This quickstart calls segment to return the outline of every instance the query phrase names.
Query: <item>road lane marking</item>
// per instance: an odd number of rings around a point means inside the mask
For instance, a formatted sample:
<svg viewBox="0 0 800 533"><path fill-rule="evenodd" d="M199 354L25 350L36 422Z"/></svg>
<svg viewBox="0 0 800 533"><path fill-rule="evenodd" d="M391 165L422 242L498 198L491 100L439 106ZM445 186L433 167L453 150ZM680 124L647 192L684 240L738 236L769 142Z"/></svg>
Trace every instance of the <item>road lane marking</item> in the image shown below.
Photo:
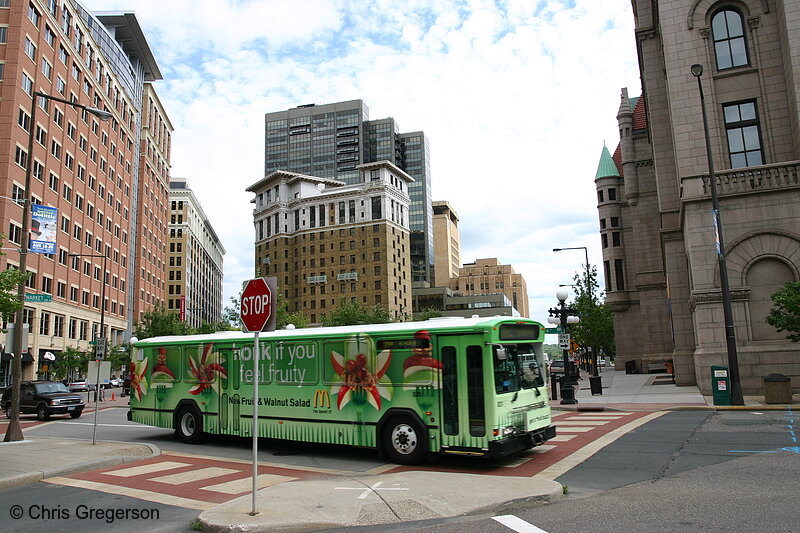
<svg viewBox="0 0 800 533"><path fill-rule="evenodd" d="M503 515L492 517L492 519L509 528L520 533L547 533L547 532L513 515Z"/></svg>
<svg viewBox="0 0 800 533"><path fill-rule="evenodd" d="M557 434L556 436L548 440L548 442L563 442L568 441L576 437L578 435L561 434Z"/></svg>
<svg viewBox="0 0 800 533"><path fill-rule="evenodd" d="M595 426L589 427L583 426L577 427L579 426L562 426L557 426L557 431L561 433L561 432L572 433L587 432L597 428Z"/></svg>
<svg viewBox="0 0 800 533"><path fill-rule="evenodd" d="M131 497L162 504L170 505L202 511L213 507L219 504L219 502L207 502L139 489L83 480L60 477L56 477L41 480L48 483L85 489Z"/></svg>
<svg viewBox="0 0 800 533"><path fill-rule="evenodd" d="M380 481L368 487L335 487L336 490L360 490L364 492L356 498L361 499L366 499L369 494L373 493L377 495L377 490L395 490L404 491L409 489L407 488L403 488L381 487L384 482Z"/></svg>
<svg viewBox="0 0 800 533"><path fill-rule="evenodd" d="M252 488L252 477L249 477L202 487L202 490L205 490L234 495L249 492ZM299 478L272 474L262 474L258 476L257 484L259 489L265 488L280 483L297 480Z"/></svg>
<svg viewBox="0 0 800 533"><path fill-rule="evenodd" d="M258 465L261 466L318 473L348 476L364 474L364 472L326 468L321 467L305 466L263 461L258 461ZM232 458L223 458L216 456L197 454L190 454L182 452L166 451L162 451L162 456L172 456L177 458L184 457L188 460L195 458L243 464L252 465L252 460L247 460ZM396 468L397 464L390 464L390 468Z"/></svg>
<svg viewBox="0 0 800 533"><path fill-rule="evenodd" d="M148 479L151 481L173 485L180 485L206 479L224 476L236 473L241 474L242 470L237 470L219 467L207 467L185 472L150 478Z"/></svg>
<svg viewBox="0 0 800 533"><path fill-rule="evenodd" d="M608 423L608 421L581 421L571 418L563 421L559 420L554 424L558 427L565 426L595 426L595 427L604 425Z"/></svg>
<svg viewBox="0 0 800 533"><path fill-rule="evenodd" d="M666 414L666 411L661 411L648 414L611 431L595 440L558 462L536 474L544 479L553 480L570 470L587 459L601 449L624 435L640 426ZM560 427L559 431L564 431ZM593 429L591 428L581 428L584 429Z"/></svg>
<svg viewBox="0 0 800 533"><path fill-rule="evenodd" d="M125 468L118 470L104 472L105 475L108 475L120 477L129 477L158 472L179 468L193 466L191 463L186 463L167 461L163 461L144 465Z"/></svg>

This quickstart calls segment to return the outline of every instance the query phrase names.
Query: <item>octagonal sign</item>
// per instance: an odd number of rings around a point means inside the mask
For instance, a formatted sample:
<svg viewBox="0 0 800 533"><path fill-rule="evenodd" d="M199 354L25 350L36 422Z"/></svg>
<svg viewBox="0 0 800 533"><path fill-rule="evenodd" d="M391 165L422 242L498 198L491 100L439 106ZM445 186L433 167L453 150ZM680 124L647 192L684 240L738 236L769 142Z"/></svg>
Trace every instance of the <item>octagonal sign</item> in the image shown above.
<svg viewBox="0 0 800 533"><path fill-rule="evenodd" d="M240 316L244 331L249 332L270 331L275 329L275 301L276 287L275 278L255 278L245 282L241 297Z"/></svg>

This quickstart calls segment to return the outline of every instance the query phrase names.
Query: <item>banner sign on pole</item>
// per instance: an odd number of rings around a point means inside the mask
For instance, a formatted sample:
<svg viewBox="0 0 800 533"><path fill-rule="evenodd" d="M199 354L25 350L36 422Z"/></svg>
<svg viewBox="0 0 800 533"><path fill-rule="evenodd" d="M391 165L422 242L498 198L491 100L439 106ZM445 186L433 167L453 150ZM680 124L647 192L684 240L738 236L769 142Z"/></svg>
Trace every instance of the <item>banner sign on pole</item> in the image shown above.
<svg viewBox="0 0 800 533"><path fill-rule="evenodd" d="M58 212L57 208L49 207L35 204L31 204L31 211L32 219L30 233L31 231L30 251L35 253L52 254L56 254L56 241Z"/></svg>

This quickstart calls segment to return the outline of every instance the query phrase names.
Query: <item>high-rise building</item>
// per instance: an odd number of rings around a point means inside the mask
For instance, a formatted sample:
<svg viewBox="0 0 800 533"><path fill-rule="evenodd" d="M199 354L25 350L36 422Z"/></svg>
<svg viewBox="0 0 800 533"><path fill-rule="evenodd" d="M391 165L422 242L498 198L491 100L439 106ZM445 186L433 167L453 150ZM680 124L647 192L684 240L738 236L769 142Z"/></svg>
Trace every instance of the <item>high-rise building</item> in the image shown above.
<svg viewBox="0 0 800 533"><path fill-rule="evenodd" d="M255 195L254 221L256 232L256 276L277 277L278 289L290 312L300 312L317 324L344 300L355 300L369 307L376 305L386 308L394 318L411 314L411 293L408 189L414 179L389 161L357 165L360 181L349 185L342 181L276 170L246 189Z"/></svg>
<svg viewBox="0 0 800 533"><path fill-rule="evenodd" d="M184 178L171 178L170 185L169 246L167 274L167 309L176 311L190 327L200 327L203 323L216 324L222 320L222 303L223 259L225 250L203 210L200 203Z"/></svg>
<svg viewBox="0 0 800 533"><path fill-rule="evenodd" d="M457 294L467 296L475 295L504 294L511 306L522 316L528 317L529 307L526 283L522 274L516 273L511 265L502 265L497 258L483 258L471 263L462 264L457 277L450 279L450 288Z"/></svg>
<svg viewBox="0 0 800 533"><path fill-rule="evenodd" d="M791 377L795 391L800 385L800 347L764 321L772 306L771 295L789 281L800 281L800 70L800 1L764 2L703 2L680 0L668 3L634 0L633 5L644 95L636 100L623 91L617 115L621 141L613 157L604 148L596 178L607 301L614 313L619 368L672 360L678 384L697 384L704 393L711 394L711 365L728 366L728 357L715 225L700 91L691 67L700 63L704 69L700 77L708 120L709 146L715 172L738 365L744 393L762 393L764 377L776 372Z"/></svg>
<svg viewBox="0 0 800 533"><path fill-rule="evenodd" d="M29 0L25 2L0 2L0 170L3 186L0 202L0 230L7 235L3 247L13 248L29 238L48 244L27 254L26 267L32 274L28 284L23 321L30 326L28 353L23 356L23 379L44 375L48 352L56 357L67 346L89 351L92 338L101 334L113 345L123 342L134 307L131 277L137 269L138 230L136 197L138 189L141 114L145 82L161 79L161 74L133 12L91 14L76 0L55 1ZM58 218L30 222L31 235L22 235L23 203L27 200ZM7 250L0 258L0 270L19 266L20 252ZM107 122L69 102L109 112L112 116ZM30 190L24 190L28 164L32 171ZM11 349L6 338L3 360L8 361ZM35 97L36 91L65 101ZM35 135L31 150L27 147L31 131Z"/></svg>
<svg viewBox="0 0 800 533"><path fill-rule="evenodd" d="M414 178L408 190L411 200L410 224L411 234L411 265L412 281L425 285L433 282L432 206L429 149L424 132L400 133L394 118L370 120L367 106L360 99L323 105L308 104L284 111L267 113L265 117L265 175L281 170L338 180L348 184L358 183L361 178L357 168L360 164L388 160Z"/></svg>
<svg viewBox="0 0 800 533"><path fill-rule="evenodd" d="M135 248L137 255L137 268L132 270L131 282L133 301L132 324L142 320L143 313L158 305L165 305L168 221L171 142L173 128L152 83L145 83L140 148L139 179L135 201L136 225L138 229L136 236L138 244Z"/></svg>
<svg viewBox="0 0 800 533"><path fill-rule="evenodd" d="M436 201L432 203L433 211L433 224L434 246L435 253L434 258L435 270L434 287L449 287L451 278L457 277L461 266L460 245L460 234L458 228L458 215L447 201Z"/></svg>

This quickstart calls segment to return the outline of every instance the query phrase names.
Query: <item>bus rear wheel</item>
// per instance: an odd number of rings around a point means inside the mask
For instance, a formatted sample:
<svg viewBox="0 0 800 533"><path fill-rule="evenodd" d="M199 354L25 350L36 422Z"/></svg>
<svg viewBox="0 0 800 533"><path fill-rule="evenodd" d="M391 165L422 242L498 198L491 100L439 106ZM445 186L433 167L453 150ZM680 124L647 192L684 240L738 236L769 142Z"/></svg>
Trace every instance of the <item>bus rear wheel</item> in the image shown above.
<svg viewBox="0 0 800 533"><path fill-rule="evenodd" d="M199 443L203 440L202 419L202 415L198 412L196 408L186 406L181 409L178 414L175 421L175 433L179 440L184 443L191 444Z"/></svg>
<svg viewBox="0 0 800 533"><path fill-rule="evenodd" d="M400 464L419 464L425 456L426 450L424 439L424 433L419 424L411 418L403 416L391 418L383 427L382 447L391 461Z"/></svg>

